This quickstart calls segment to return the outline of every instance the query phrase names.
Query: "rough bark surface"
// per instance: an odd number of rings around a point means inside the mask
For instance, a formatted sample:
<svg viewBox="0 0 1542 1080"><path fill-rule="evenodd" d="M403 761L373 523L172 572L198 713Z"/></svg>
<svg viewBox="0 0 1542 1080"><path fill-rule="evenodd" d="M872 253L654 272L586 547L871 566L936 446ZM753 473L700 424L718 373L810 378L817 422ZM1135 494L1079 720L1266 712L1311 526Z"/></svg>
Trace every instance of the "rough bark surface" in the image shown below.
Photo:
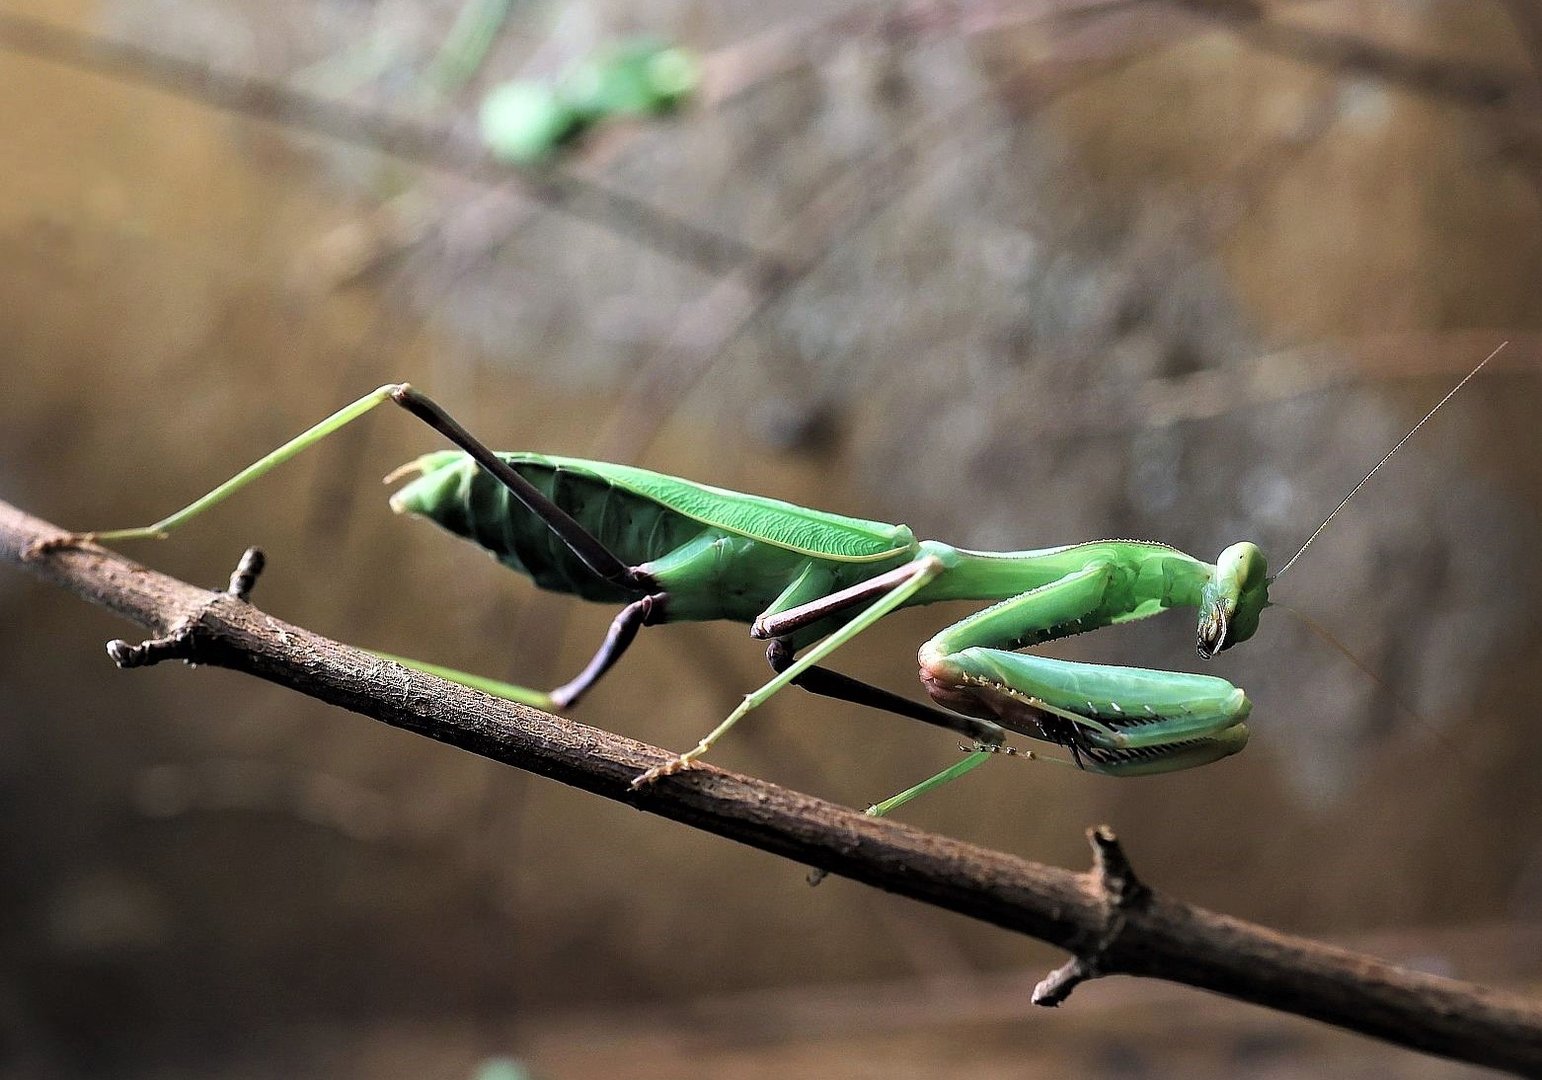
<svg viewBox="0 0 1542 1080"><path fill-rule="evenodd" d="M1139 881L1108 830L1093 830L1094 869L1085 875L1052 868L883 820L759 780L704 766L668 777L639 792L629 786L638 773L673 756L664 750L418 673L273 618L239 597L255 574L245 559L231 591L208 591L151 570L115 553L89 545L37 550L62 530L0 502L0 557L153 630L160 639L149 652L114 642L113 658L138 657L126 667L174 657L243 671L375 719L806 864L1049 942L1073 953L1076 959L1041 985L1040 1001L1056 1005L1079 981L1112 973L1167 979L1315 1019L1431 1053L1528 1075L1542 1075L1542 1008L1530 1001L1467 983L1401 969L1373 958L1267 929L1160 895Z"/></svg>

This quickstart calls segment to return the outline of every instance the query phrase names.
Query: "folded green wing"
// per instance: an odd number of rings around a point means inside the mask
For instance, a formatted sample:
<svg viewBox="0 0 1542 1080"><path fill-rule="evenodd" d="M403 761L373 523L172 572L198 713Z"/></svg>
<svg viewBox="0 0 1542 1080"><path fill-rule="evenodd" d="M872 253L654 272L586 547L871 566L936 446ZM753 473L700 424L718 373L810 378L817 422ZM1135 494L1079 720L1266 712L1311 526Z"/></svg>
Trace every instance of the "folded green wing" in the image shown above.
<svg viewBox="0 0 1542 1080"><path fill-rule="evenodd" d="M524 462L590 473L637 496L654 501L677 514L726 531L811 556L847 562L871 562L894 557L915 548L916 541L908 526L888 524L819 511L770 498L721 489L627 465L525 453L503 454L512 463Z"/></svg>

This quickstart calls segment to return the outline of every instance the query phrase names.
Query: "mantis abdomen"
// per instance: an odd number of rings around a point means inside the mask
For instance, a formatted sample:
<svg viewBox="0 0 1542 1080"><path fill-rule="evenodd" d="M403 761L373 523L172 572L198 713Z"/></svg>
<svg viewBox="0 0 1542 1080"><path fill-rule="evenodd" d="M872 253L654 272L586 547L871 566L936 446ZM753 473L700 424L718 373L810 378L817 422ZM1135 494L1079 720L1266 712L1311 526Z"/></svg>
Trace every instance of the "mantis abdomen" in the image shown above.
<svg viewBox="0 0 1542 1080"><path fill-rule="evenodd" d="M422 475L391 498L394 510L421 515L490 551L502 564L531 578L539 587L602 602L625 602L636 595L598 577L541 520L527 512L500 482L459 451L448 451L418 459ZM634 495L594 474L560 467L535 455L509 453L498 455L628 565L640 565L686 545L703 532L703 526L654 502Z"/></svg>
<svg viewBox="0 0 1542 1080"><path fill-rule="evenodd" d="M669 594L670 600L652 621L712 620L752 621L813 563L819 563L827 589L848 584L887 569L895 561L842 562L748 536L700 520L621 483L604 473L605 463L590 463L529 453L499 453L500 457L626 564L645 569ZM457 450L424 456L414 464L421 475L391 499L396 510L420 515L488 550L504 565L531 578L540 587L607 603L636 599L636 593L599 577L538 517L528 512L501 482ZM800 637L811 637L828 630L825 624Z"/></svg>

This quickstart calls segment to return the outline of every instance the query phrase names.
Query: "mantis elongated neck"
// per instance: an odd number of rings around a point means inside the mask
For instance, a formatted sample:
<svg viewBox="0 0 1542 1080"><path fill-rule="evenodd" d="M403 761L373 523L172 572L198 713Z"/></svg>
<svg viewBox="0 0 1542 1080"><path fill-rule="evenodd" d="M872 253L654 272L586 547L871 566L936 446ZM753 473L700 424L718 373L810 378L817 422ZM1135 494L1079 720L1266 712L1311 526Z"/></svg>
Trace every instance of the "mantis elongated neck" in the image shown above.
<svg viewBox="0 0 1542 1080"><path fill-rule="evenodd" d="M1048 584L1098 561L1111 562L1129 571L1128 580L1144 599L1156 600L1162 607L1199 606L1202 589L1215 573L1215 566L1160 543L1125 540L1105 540L1060 547L1006 552L989 552L961 549L929 540L924 546L942 556L951 569L917 597L918 604L947 600L1000 600Z"/></svg>

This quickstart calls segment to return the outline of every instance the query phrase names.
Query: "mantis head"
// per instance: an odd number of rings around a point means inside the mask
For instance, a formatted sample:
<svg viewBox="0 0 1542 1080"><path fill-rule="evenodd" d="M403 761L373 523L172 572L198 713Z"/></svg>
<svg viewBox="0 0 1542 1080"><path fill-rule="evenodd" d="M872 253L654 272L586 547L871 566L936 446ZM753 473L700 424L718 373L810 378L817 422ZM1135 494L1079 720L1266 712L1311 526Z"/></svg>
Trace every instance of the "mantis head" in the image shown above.
<svg viewBox="0 0 1542 1080"><path fill-rule="evenodd" d="M1257 628L1261 612L1268 604L1268 588L1272 579L1267 576L1267 562L1261 550L1252 542L1240 542L1225 549L1218 558L1214 575L1204 586L1199 607L1198 652L1205 659L1251 637Z"/></svg>

